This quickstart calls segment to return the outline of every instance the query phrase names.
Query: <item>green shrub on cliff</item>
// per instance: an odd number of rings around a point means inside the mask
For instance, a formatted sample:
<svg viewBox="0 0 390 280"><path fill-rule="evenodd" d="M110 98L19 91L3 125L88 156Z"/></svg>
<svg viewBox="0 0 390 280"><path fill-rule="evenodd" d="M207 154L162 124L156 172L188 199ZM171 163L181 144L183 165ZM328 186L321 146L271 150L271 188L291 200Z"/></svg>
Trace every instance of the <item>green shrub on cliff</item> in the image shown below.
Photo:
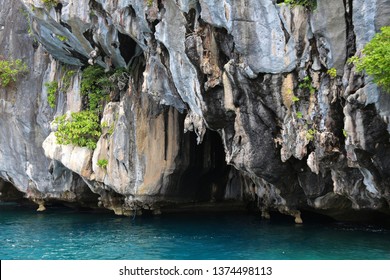
<svg viewBox="0 0 390 280"><path fill-rule="evenodd" d="M18 76L22 74L27 73L28 71L27 65L20 60L21 59L11 60L5 60L0 57L0 84L2 87L6 87L12 82L16 82Z"/></svg>
<svg viewBox="0 0 390 280"><path fill-rule="evenodd" d="M106 159L100 159L97 161L97 165L100 167L105 169L106 168L108 164L108 160Z"/></svg>
<svg viewBox="0 0 390 280"><path fill-rule="evenodd" d="M44 84L46 86L47 90L47 99L49 104L51 108L54 108L56 104L56 100L58 93L58 92L62 92L67 90L69 88L72 76L75 74L75 70L66 70L63 76L62 77L60 84L56 81L54 81L48 82Z"/></svg>
<svg viewBox="0 0 390 280"><path fill-rule="evenodd" d="M306 134L306 139L309 141L313 141L315 137L316 131L317 133L316 129L312 128L310 130L309 128Z"/></svg>
<svg viewBox="0 0 390 280"><path fill-rule="evenodd" d="M64 42L68 40L68 38L67 37L62 35L56 34L56 36L60 41Z"/></svg>
<svg viewBox="0 0 390 280"><path fill-rule="evenodd" d="M109 76L102 67L95 65L94 66L90 66L84 69L82 76L81 85L81 95L86 96L88 100L89 110L96 111L100 112L102 109L102 105L103 101L107 99L109 93L112 86L110 79L109 81Z"/></svg>
<svg viewBox="0 0 390 280"><path fill-rule="evenodd" d="M299 6L303 6L307 8L312 10L313 9L316 7L316 1L314 0L284 0L284 3L293 6L291 7Z"/></svg>
<svg viewBox="0 0 390 280"><path fill-rule="evenodd" d="M127 69L121 68L115 69L115 71L111 71L107 72L101 67L97 65L92 65L94 66L89 66L83 70L81 84L81 95L87 97L88 105L88 109L95 112L100 113L102 110L105 101L108 101L110 92L114 91L118 91L125 90L127 86L129 74Z"/></svg>
<svg viewBox="0 0 390 280"><path fill-rule="evenodd" d="M58 82L54 81L50 82L48 82L44 84L47 88L47 99L48 103L51 108L54 108L56 104L56 100L58 89Z"/></svg>
<svg viewBox="0 0 390 280"><path fill-rule="evenodd" d="M59 0L42 0L42 1L46 8L50 9L51 8L57 6L59 2L57 1Z"/></svg>
<svg viewBox="0 0 390 280"><path fill-rule="evenodd" d="M88 110L74 113L71 113L71 117L69 118L65 115L60 116L55 119L55 122L58 126L57 131L54 133L57 139L57 143L66 145L71 144L82 147L86 147L90 149L96 149L96 144L101 134L101 128L99 123L99 119L98 115L94 112Z"/></svg>
<svg viewBox="0 0 390 280"><path fill-rule="evenodd" d="M327 70L327 74L332 78L333 78L337 77L337 70L335 68L331 68Z"/></svg>
<svg viewBox="0 0 390 280"><path fill-rule="evenodd" d="M305 89L309 90L310 94L314 94L316 90L316 89L312 84L312 80L310 76L306 76L306 78L305 76L301 82L300 82L298 87L301 89Z"/></svg>
<svg viewBox="0 0 390 280"><path fill-rule="evenodd" d="M62 87L61 85L62 90L66 91L70 86L71 82L71 80L74 74L75 74L75 70L66 70L65 74L63 75L62 82Z"/></svg>
<svg viewBox="0 0 390 280"><path fill-rule="evenodd" d="M350 62L354 63L358 71L365 71L368 75L372 76L375 83L380 86L388 92L390 92L390 26L386 26L381 28L381 32L376 34L370 42L366 44L362 51L363 57L359 58L355 56L349 59L349 63Z"/></svg>
<svg viewBox="0 0 390 280"><path fill-rule="evenodd" d="M86 97L87 103L87 110L71 114L70 116L65 115L57 117L54 122L58 125L56 133L57 143L66 145L68 144L95 149L98 140L102 133L99 118L105 101L108 100L109 94L112 90L122 89L121 87L115 83L119 80L118 76L122 77L126 70L118 69L115 71L107 72L101 67L97 65L86 67L82 74L81 87L80 89L81 95ZM68 70L64 75L61 89L65 89L70 86L70 81L75 72L72 70ZM55 87L53 85L53 92Z"/></svg>

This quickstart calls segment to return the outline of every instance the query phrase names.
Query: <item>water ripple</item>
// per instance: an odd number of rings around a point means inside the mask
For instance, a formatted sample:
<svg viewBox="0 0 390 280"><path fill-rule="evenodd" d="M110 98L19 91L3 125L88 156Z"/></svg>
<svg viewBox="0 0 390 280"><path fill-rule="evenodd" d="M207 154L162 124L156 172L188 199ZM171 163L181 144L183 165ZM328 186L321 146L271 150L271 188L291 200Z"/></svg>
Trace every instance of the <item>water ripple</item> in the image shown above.
<svg viewBox="0 0 390 280"><path fill-rule="evenodd" d="M29 210L22 210L17 208L5 209L0 207L0 259L7 259L184 259L390 259L390 232L379 227L369 226L364 227L344 224L313 225L308 224L298 227L291 223L277 223L263 222L254 216L246 215L179 215L137 219L132 221L125 217L121 218L105 214L78 213L68 210L58 210L39 214Z"/></svg>

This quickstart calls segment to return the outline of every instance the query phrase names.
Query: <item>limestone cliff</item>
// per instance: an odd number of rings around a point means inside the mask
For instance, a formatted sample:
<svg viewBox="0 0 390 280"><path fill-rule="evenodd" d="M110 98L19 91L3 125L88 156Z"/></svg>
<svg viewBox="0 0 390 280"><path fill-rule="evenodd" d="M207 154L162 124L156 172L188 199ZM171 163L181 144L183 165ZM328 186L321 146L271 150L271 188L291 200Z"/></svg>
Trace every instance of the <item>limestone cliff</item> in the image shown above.
<svg viewBox="0 0 390 280"><path fill-rule="evenodd" d="M29 64L29 73L12 86L0 89L0 170L2 199L13 199L10 183L29 198L42 206L47 202L56 200L83 206L109 208L120 214L131 215L148 209L156 213L174 205L182 205L207 203L208 207L216 207L221 203L254 203L267 218L271 209L293 216L300 223L300 210L312 210L342 219L359 210L371 210L390 214L390 147L389 138L390 96L374 84L369 77L357 72L347 61L350 56L359 55L364 46L382 26L390 25L390 0L318 0L314 10L270 0L151 0L87 0L0 0L0 56L19 58ZM82 70L89 64L96 64L108 69L126 67L132 70L121 90L111 95L101 117L102 133L95 149L58 144L51 123L56 116L82 110L84 101L80 93ZM72 75L57 96L55 109L49 107L45 83L54 80L62 84L70 68ZM99 159L107 159L107 165L103 167L98 164Z"/></svg>

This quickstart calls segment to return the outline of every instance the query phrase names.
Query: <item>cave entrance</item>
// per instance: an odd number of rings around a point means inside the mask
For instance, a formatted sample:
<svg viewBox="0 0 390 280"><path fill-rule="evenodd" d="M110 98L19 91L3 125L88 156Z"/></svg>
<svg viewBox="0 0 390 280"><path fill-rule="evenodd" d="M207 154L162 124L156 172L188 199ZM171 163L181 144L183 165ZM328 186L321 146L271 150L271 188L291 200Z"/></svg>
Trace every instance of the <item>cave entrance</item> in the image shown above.
<svg viewBox="0 0 390 280"><path fill-rule="evenodd" d="M191 132L184 135L185 140L187 144L186 147L189 163L188 167L183 174L180 181L180 186L182 194L186 197L190 196L193 200L201 202L219 202L224 200L225 192L228 178L231 166L228 166L225 161L225 153L222 141L220 135L214 131L208 130L204 136L203 141L199 146L197 143L195 133Z"/></svg>
<svg viewBox="0 0 390 280"><path fill-rule="evenodd" d="M0 178L0 202L23 202L25 203L29 201L24 197L24 193L20 191L11 183Z"/></svg>
<svg viewBox="0 0 390 280"><path fill-rule="evenodd" d="M118 31L119 48L121 55L124 59L127 65L129 63L133 57L137 54L137 50L138 44L129 36Z"/></svg>

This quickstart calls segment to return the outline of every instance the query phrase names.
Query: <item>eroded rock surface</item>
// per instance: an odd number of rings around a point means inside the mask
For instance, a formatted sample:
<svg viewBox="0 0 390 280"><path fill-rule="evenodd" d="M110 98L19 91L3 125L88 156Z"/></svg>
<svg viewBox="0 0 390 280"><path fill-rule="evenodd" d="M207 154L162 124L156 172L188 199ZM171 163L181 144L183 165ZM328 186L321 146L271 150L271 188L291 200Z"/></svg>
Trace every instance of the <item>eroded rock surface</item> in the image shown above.
<svg viewBox="0 0 390 280"><path fill-rule="evenodd" d="M270 0L176 1L90 1L60 0L56 6L44 5L40 0L22 0L36 41L27 36L28 23L15 7L22 7L20 1L0 0L1 13L0 32L1 56L24 59L32 71L11 87L0 88L0 176L40 205L53 199L83 203L97 198L96 205L114 210L116 214L135 215L146 209L158 213L165 207L189 203L208 203L211 208L219 202L253 202L267 219L272 209L293 216L297 223L302 222L299 210L310 210L340 217L340 213L352 210L372 210L389 213L390 155L389 133L390 96L346 62L351 55L359 55L363 47L382 26L389 25L389 0L339 1L318 1L314 12L299 6L293 7ZM107 69L126 67L134 70L124 90L116 95L120 97L106 104L101 120L102 134L95 150L58 144L49 126L53 118L68 111L80 111L83 106L80 90L81 68L89 64L98 64ZM61 82L69 67L74 70L69 87L58 95L55 110L47 104L45 82L55 79ZM330 76L327 71L333 67L337 77ZM107 160L107 166L98 166L98 160Z"/></svg>

